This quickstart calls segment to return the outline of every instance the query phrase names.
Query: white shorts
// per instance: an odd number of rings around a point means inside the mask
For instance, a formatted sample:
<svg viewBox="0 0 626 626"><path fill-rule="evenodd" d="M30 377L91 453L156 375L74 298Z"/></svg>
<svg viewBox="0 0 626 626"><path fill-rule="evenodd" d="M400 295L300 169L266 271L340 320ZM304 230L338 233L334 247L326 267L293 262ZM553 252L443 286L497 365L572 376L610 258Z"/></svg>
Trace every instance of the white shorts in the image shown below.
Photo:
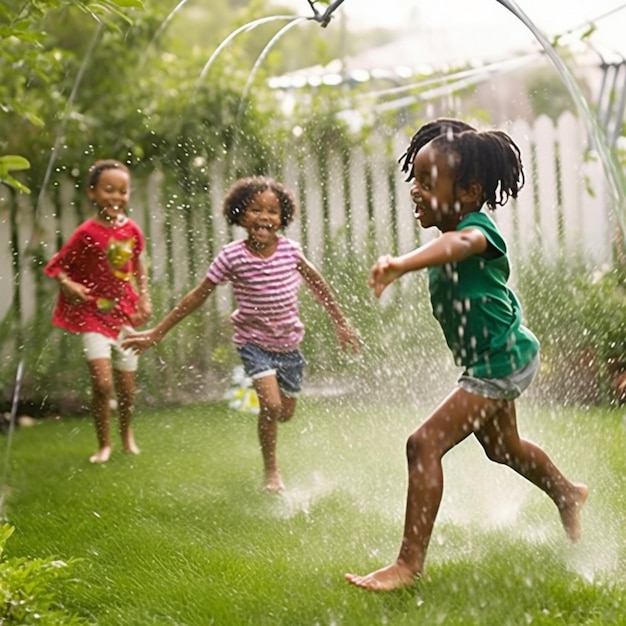
<svg viewBox="0 0 626 626"><path fill-rule="evenodd" d="M138 364L138 355L131 350L121 348L121 342L125 335L123 329L116 340L96 332L87 332L81 334L83 345L83 351L88 361L99 359L109 359L113 361L113 367L120 371L133 372L137 370Z"/></svg>

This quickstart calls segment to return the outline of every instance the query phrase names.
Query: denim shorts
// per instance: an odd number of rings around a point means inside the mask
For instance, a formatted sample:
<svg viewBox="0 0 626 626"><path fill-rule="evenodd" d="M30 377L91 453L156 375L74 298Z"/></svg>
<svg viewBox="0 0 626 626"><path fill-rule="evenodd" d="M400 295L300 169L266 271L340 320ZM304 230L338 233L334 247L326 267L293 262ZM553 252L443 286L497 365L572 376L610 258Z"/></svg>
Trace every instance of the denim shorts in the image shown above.
<svg viewBox="0 0 626 626"><path fill-rule="evenodd" d="M457 382L458 386L470 392L486 398L513 401L522 394L530 385L539 368L540 360L538 352L533 359L524 367L502 378L479 378L463 373Z"/></svg>
<svg viewBox="0 0 626 626"><path fill-rule="evenodd" d="M241 346L237 346L237 351L242 360L246 374L253 380L267 376L275 375L280 389L285 395L295 397L300 391L303 378L303 372L306 362L299 350L284 352L269 352L249 342Z"/></svg>

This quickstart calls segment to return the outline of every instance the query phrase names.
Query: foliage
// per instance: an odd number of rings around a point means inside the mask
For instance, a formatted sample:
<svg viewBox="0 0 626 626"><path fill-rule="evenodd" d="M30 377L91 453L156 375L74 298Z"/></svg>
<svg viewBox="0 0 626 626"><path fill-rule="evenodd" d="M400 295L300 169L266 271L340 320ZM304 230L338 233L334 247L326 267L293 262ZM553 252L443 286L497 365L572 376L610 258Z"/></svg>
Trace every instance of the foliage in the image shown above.
<svg viewBox="0 0 626 626"><path fill-rule="evenodd" d="M572 97L563 81L555 79L554 70L551 68L539 68L530 73L525 79L526 87L529 97L528 99L533 112L534 118L544 114L556 121L563 112L572 109Z"/></svg>
<svg viewBox="0 0 626 626"><path fill-rule="evenodd" d="M1 74L8 77L0 87L0 100L5 114L0 121L0 150L17 152L27 147L32 167L28 182L37 194L45 179L65 173L81 179L87 162L111 154L135 166L148 163L151 170L161 164L180 169L179 181L186 181L199 161L211 162L229 150L233 142L235 125L240 124L253 160L271 152L263 142L268 123L261 112L251 116L255 99L251 97L245 120L238 119L239 93L249 70L245 61L246 50L227 51L204 85L198 85L199 68L213 48L205 33L204 45L178 50L184 44L175 42L172 52L163 52L161 27L166 21L165 1L158 2L146 12L137 0L101 3L42 2L25 4L22 17L6 27L4 35L14 43L0 59ZM219 10L206 13L220 15Z"/></svg>
<svg viewBox="0 0 626 626"><path fill-rule="evenodd" d="M8 155L4 156L0 156L0 182L16 189L24 193L30 193L29 189L12 176L11 172L29 169L30 165L29 163L25 158L15 155Z"/></svg>
<svg viewBox="0 0 626 626"><path fill-rule="evenodd" d="M13 526L5 523L0 526L0 624L12 624L24 626L37 624L43 626L76 626L89 623L79 616L68 614L59 599L59 585L66 582L78 562L77 558L66 561L50 558L42 558L30 559L22 557L7 558L4 554L6 543L15 530Z"/></svg>
<svg viewBox="0 0 626 626"><path fill-rule="evenodd" d="M552 381L552 393L564 401L602 402L615 402L614 375L626 369L626 295L623 271L607 268L591 273L581 264L577 265L563 258L550 265L544 262L538 253L520 271L520 290L528 323L541 340L546 374Z"/></svg>
<svg viewBox="0 0 626 626"><path fill-rule="evenodd" d="M267 168L267 156L273 153L269 132L274 112L273 98L265 97L263 82L268 72L280 72L281 60L297 57L284 48L287 37L277 43L260 70L245 104L241 99L242 89L260 52L277 27L275 22L263 25L251 35L245 33L222 52L205 77L201 70L219 43L238 26L268 12L261 2L234 4L225 0L178 14L166 0L160 0L145 8L138 0L118 0L70 2L66 0L45 0L24 4L0 31L0 36L10 42L0 58L0 70L5 78L0 86L0 101L4 115L0 120L0 152L26 150L32 167L28 181L37 196L43 181L63 173L80 178L86 162L110 154L136 167L145 164L150 171L161 164L172 169L177 183L186 186L186 193L206 180L198 170L238 148L247 158L240 166L253 173ZM292 37L299 50L308 49L319 60L320 51L312 42L333 40L326 31L303 28L300 38ZM7 6L7 17L13 13Z"/></svg>
<svg viewBox="0 0 626 626"><path fill-rule="evenodd" d="M142 7L140 0L83 0L76 2L65 0L40 0L20 4L4 2L0 5L0 39L6 43L0 56L0 68L3 78L0 88L0 102L3 113L0 151L32 145L46 145L37 141L39 134L46 138L45 130L58 127L46 121L56 118L57 112L67 107L69 91L64 94L65 74L80 58L72 51L56 45L50 37L50 16L72 14L72 8L80 12L87 21L93 24L99 22L113 28L119 28L117 20L129 23L128 11Z"/></svg>
<svg viewBox="0 0 626 626"><path fill-rule="evenodd" d="M581 305L581 315L584 321L587 333L590 337L593 346L600 359L605 362L614 359L626 365L626 343L624 339L626 335L626 277L623 270L617 268L613 269L605 266L591 274L587 273L577 276L575 281L576 299Z"/></svg>

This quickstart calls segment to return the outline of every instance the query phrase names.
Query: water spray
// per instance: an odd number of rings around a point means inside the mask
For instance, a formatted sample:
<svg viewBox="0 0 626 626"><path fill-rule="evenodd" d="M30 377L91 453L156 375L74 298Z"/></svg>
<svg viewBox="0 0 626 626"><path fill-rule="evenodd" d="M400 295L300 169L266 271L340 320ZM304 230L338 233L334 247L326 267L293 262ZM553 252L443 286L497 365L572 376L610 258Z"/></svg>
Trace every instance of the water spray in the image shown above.
<svg viewBox="0 0 626 626"><path fill-rule="evenodd" d="M87 50L84 55L64 111L60 127L53 146L51 152L35 207L35 213L37 213L41 203L52 174L53 169L60 149L61 141L63 141L66 127L74 101L81 83L89 61L92 55L94 49L101 36L104 26L103 22L99 22L98 26L90 42Z"/></svg>
<svg viewBox="0 0 626 626"><path fill-rule="evenodd" d="M615 215L622 238L626 241L626 220L623 214L626 204L626 180L616 155L609 145L608 139L597 117L591 109L576 80L567 66L556 52L554 47L543 33L517 4L515 0L495 0L508 10L526 26L541 45L545 52L556 68L575 103L583 117L589 133L593 138L609 183L610 190L615 204ZM325 27L329 24L334 11L342 4L344 0L335 0L329 4L326 10L322 14L314 7L318 0L306 0L314 13L313 19Z"/></svg>
<svg viewBox="0 0 626 626"><path fill-rule="evenodd" d="M8 489L9 462L12 439L17 419L17 412L24 367L24 358L19 363L17 369L10 414L9 424L2 477L2 481L0 484L0 522L7 520L4 509L5 496Z"/></svg>
<svg viewBox="0 0 626 626"><path fill-rule="evenodd" d="M623 213L626 203L626 182L620 166L614 153L609 145L606 134L601 127L598 118L591 109L577 82L567 66L544 35L521 9L514 0L496 0L503 6L516 16L533 34L555 66L585 120L588 130L595 142L595 147L600 155L601 159L615 203L615 214L623 240L626 239L626 224Z"/></svg>
<svg viewBox="0 0 626 626"><path fill-rule="evenodd" d="M238 128L246 100L251 86L260 66L277 41L288 31L302 21L310 18L297 17L292 19L289 23L281 28L270 40L266 45L258 57L250 72L241 96L237 112L235 126Z"/></svg>
<svg viewBox="0 0 626 626"><path fill-rule="evenodd" d="M197 81L190 99L192 102L200 85L203 81L212 65L223 49L236 37L241 33L250 31L263 24L279 20L286 20L291 21L299 18L292 15L280 15L260 18L245 24L228 35L213 52L204 66Z"/></svg>

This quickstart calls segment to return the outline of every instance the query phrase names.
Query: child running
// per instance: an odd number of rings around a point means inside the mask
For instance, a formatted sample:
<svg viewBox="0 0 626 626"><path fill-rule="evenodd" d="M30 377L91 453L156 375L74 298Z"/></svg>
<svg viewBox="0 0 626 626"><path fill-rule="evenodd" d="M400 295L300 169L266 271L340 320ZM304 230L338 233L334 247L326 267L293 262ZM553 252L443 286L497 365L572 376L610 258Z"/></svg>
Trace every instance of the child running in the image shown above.
<svg viewBox="0 0 626 626"><path fill-rule="evenodd" d="M506 133L494 130L479 132L461 121L440 119L420 127L402 158L402 171L408 172L407 182L415 179L410 193L415 206L415 215L423 228L436 227L441 233L438 238L401 257L382 256L371 270L369 284L379 298L387 286L407 273L428 268L431 305L456 363L464 368L456 387L407 440L408 487L403 538L397 559L390 565L366 575L345 574L348 582L368 590L386 591L410 585L423 574L426 553L443 492L442 456L473 433L491 461L507 465L545 492L556 503L565 532L574 543L580 535L579 512L589 493L586 485L569 482L540 447L520 437L517 426L515 400L529 386L539 366L539 341L522 323L522 313L518 299L506 284L510 273L506 244L494 221L482 209L485 205L492 210L517 196L524 182L520 150Z"/></svg>
<svg viewBox="0 0 626 626"><path fill-rule="evenodd" d="M304 256L299 244L278 233L290 224L295 217L296 203L294 195L279 182L267 177L251 177L238 180L227 193L223 202L223 212L228 223L237 225L247 230L247 238L231 242L224 247L212 263L203 281L185 295L153 329L129 335L121 345L141 352L162 340L170 329L202 305L219 284L231 282L238 307L231 316L234 328L233 339L247 375L252 379L259 401L258 433L264 466L264 488L269 492L282 492L284 487L277 461L276 450L278 423L290 420L294 414L303 376L305 361L299 349L305 331L298 312L298 289L303 280L333 320L342 350L349 345L358 353L359 339L339 308L325 279Z"/></svg>
<svg viewBox="0 0 626 626"><path fill-rule="evenodd" d="M123 329L143 324L150 317L152 310L148 289L147 277L141 257L145 245L143 235L138 225L125 214L130 195L130 173L126 166L116 160L100 160L90 168L87 184L87 194L96 209L96 215L79 226L66 243L44 268L45 273L59 282L60 290L53 316L53 324L70 332L80 333L91 376L92 408L99 448L90 458L91 463L106 463L111 455L110 418L112 393L116 391L119 416L119 426L123 449L132 454L139 454L131 426L136 390L137 355L121 348L119 341Z"/></svg>

